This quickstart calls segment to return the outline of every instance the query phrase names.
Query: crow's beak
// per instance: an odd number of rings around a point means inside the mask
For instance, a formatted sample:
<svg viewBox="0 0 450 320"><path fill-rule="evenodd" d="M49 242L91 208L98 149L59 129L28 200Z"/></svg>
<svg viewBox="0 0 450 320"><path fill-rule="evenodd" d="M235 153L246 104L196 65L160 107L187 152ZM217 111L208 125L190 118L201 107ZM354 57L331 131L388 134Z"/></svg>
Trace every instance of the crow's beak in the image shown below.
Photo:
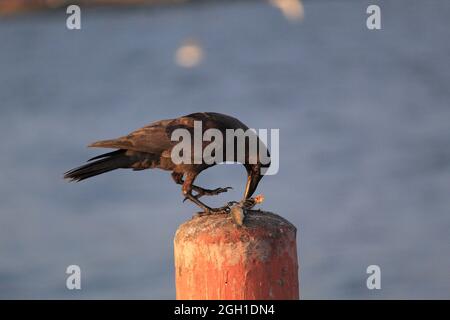
<svg viewBox="0 0 450 320"><path fill-rule="evenodd" d="M257 188L258 185L260 180L261 180L262 176L260 173L250 172L248 175L248 177L245 191L244 198L245 199L247 199L251 197Z"/></svg>

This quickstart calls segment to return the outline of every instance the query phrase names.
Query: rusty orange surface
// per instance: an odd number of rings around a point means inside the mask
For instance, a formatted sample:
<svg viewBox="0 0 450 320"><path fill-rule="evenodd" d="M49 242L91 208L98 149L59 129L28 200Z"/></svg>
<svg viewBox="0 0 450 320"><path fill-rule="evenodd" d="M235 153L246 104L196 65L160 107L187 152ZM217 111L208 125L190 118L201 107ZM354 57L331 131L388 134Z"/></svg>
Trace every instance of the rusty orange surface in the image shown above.
<svg viewBox="0 0 450 320"><path fill-rule="evenodd" d="M229 216L225 215L208 216L195 218L181 225L177 231L174 242L175 256L176 292L177 299L209 299L214 300L229 299L233 300L250 299L299 299L298 266L296 240L296 228L286 220L275 214L259 211L251 211L246 217L244 226L240 227L234 224Z"/></svg>

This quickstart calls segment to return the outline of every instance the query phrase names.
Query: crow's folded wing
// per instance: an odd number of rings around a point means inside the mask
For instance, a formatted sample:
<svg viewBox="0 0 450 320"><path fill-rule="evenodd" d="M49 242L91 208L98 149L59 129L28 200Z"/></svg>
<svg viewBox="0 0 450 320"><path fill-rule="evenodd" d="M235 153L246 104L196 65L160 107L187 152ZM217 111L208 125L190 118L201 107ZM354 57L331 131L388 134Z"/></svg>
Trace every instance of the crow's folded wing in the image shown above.
<svg viewBox="0 0 450 320"><path fill-rule="evenodd" d="M171 141L171 136L174 129L181 128L187 128L190 132L193 128L189 122L183 121L182 122L180 117L179 119L162 120L151 124L136 130L126 136L120 137L116 139L98 141L89 145L89 147L114 148L130 150L149 153L157 155L170 157L170 152L174 145L178 143L178 141Z"/></svg>
<svg viewBox="0 0 450 320"><path fill-rule="evenodd" d="M223 114L204 112L191 114L180 118L157 121L139 129L125 136L115 139L98 141L89 145L89 147L94 147L113 148L130 150L149 153L165 157L170 157L172 149L179 141L171 141L171 137L174 130L179 129L185 129L189 131L192 137L194 137L194 121L202 121L202 131L211 128L219 129L224 135L227 128L233 129L240 128L245 130L249 128L235 118ZM210 142L203 141L203 148Z"/></svg>

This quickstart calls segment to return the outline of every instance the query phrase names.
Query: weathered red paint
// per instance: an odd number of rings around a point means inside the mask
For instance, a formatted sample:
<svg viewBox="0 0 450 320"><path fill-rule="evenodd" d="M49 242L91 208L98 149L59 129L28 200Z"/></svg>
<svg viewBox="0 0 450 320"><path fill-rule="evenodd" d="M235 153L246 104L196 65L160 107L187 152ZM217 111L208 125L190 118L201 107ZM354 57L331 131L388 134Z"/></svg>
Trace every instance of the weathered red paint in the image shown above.
<svg viewBox="0 0 450 320"><path fill-rule="evenodd" d="M250 211L246 216L244 226L240 227L233 223L229 215L218 215L197 217L181 225L177 230L174 241L176 285L176 299L206 299L217 300L228 299L232 300L251 299L298 299L299 295L297 251L296 244L296 228L286 220L272 213L259 211Z"/></svg>

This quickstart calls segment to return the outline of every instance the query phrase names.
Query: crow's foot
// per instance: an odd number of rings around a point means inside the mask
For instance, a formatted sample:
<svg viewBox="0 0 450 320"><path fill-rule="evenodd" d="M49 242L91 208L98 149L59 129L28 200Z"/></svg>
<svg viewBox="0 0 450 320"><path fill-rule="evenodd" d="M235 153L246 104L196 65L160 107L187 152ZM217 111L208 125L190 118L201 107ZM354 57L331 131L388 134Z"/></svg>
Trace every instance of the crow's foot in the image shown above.
<svg viewBox="0 0 450 320"><path fill-rule="evenodd" d="M211 215L228 214L229 214L231 210L229 205L224 206L219 208L209 208L202 212L199 212L194 215L194 217L198 217Z"/></svg>
<svg viewBox="0 0 450 320"><path fill-rule="evenodd" d="M227 192L228 190L232 189L232 187L228 187L212 189L206 189L196 186L192 186L192 190L193 190L198 193L194 196L197 200L198 199L203 196L209 196L218 195L221 193ZM185 197L183 201L183 202L187 200L188 198L189 197Z"/></svg>
<svg viewBox="0 0 450 320"><path fill-rule="evenodd" d="M226 214L230 213L230 206L227 205L219 208L211 208L205 211L205 213L209 215L222 214Z"/></svg>

